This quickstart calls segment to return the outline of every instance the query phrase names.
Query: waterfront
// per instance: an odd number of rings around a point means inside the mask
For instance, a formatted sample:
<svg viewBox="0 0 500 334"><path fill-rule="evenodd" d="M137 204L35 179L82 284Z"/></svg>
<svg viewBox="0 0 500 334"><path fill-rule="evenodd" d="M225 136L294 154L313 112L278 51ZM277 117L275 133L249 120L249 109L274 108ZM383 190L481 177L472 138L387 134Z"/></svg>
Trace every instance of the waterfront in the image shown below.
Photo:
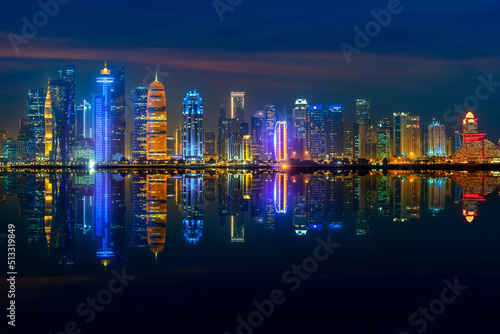
<svg viewBox="0 0 500 334"><path fill-rule="evenodd" d="M60 333L68 321L75 321L84 332L99 333L125 329L142 332L163 330L178 333L208 332L212 333L237 332L238 317L245 318L255 310L254 302L269 299L272 291L280 289L285 299L253 332L382 333L406 331L413 333L422 326L409 325L408 317L440 296L445 280L455 280L468 287L438 318L427 324L426 333L454 333L491 332L497 325L493 321L500 290L497 285L500 274L498 263L500 228L497 223L499 172L455 172L363 171L353 174L343 171L322 171L310 173L200 171L199 172L143 171L53 173L37 172L1 173L0 213L5 217L3 225L15 224L17 251L17 314L19 331ZM88 297L95 297L122 268L135 278L100 312L87 324L88 316L80 316L76 309ZM307 274L282 277L294 265L303 265L315 252L319 239L339 245L327 260L318 262Z"/></svg>

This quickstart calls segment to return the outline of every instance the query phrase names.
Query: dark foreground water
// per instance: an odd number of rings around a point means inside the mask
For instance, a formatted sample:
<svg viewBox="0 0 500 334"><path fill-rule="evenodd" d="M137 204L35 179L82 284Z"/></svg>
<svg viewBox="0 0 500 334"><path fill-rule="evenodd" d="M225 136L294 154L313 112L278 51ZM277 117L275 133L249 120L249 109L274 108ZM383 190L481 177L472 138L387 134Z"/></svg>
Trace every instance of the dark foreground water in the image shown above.
<svg viewBox="0 0 500 334"><path fill-rule="evenodd" d="M318 172L314 174L274 173L229 173L222 171L177 174L176 173L138 172L16 173L0 174L1 249L6 260L9 228L15 226L15 299L7 295L11 285L2 280L2 306L15 301L15 327L7 325L9 311L3 307L3 326L8 332L29 333L418 333L499 333L500 284L500 246L499 195L500 173L466 172L416 174L405 172L350 174ZM6 276L9 269L6 262L2 271Z"/></svg>

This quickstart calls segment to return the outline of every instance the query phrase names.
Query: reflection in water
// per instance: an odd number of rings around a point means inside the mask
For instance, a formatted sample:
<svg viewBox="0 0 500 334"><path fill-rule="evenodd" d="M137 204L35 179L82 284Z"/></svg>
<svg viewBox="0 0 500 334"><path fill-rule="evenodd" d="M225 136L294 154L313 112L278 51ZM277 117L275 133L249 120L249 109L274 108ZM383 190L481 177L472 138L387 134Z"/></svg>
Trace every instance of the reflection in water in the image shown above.
<svg viewBox="0 0 500 334"><path fill-rule="evenodd" d="M397 223L415 221L424 213L439 215L445 210L447 199L453 199L467 222L472 223L478 214L478 202L485 201L487 196L497 189L500 183L500 172L466 172L414 174L408 171L370 172L364 175L335 172L322 172L302 174L265 172L259 173L212 171L178 174L160 174L147 171L135 171L128 175L115 172L80 172L74 173L25 173L0 175L0 197L3 203L8 202L10 197L17 194L19 201L19 213L27 217L27 239L29 244L46 247L49 254L62 264L72 265L75 261L75 243L91 241L96 260L104 267L124 262L125 241L135 248L149 248L156 256L164 250L167 231L181 230L185 241L195 245L202 242L204 224L218 223L230 236L228 243L245 243L246 232L256 228L271 231L284 228L299 236L305 236L313 230L330 231L338 230L368 238L372 233L371 223L373 216ZM131 232L125 233L125 183L131 184ZM180 213L181 218L178 222L173 218L167 222L168 207L179 211L169 216L174 218ZM218 212L218 217L205 217L210 205L214 208L209 212ZM77 240L76 235L86 237Z"/></svg>

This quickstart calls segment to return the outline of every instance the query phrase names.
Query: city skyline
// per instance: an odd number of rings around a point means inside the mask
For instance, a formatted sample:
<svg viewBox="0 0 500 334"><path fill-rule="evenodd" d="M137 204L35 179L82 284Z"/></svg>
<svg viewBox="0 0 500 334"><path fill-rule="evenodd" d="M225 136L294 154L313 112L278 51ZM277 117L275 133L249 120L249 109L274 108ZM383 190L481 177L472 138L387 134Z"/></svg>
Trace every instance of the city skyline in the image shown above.
<svg viewBox="0 0 500 334"><path fill-rule="evenodd" d="M230 107L228 92L246 91L247 117L269 102L280 108L293 108L294 99L301 97L317 104L343 104L347 122L353 121L353 100L360 97L371 98L374 118L397 112L408 112L429 119L435 118L449 128L455 126L457 113L453 112L454 104L462 105L467 97L474 96L476 87L484 82L494 82L493 91L487 99L481 100L476 113L480 119L491 118L491 124L485 124L485 131L493 138L500 137L496 124L500 121L496 111L500 101L496 82L500 82L498 46L487 41L495 38L494 31L499 23L494 18L499 9L487 0L477 1L473 7L448 1L437 3L432 2L402 3L402 10L358 53L353 54L351 63L347 62L339 45L343 42L354 45L355 27L362 28L374 19L371 12L380 12L388 4L380 2L335 3L320 1L317 6L305 6L307 2L290 4L280 0L272 3L242 3L230 12L226 12L222 22L211 2L194 1L194 5L158 3L135 7L137 16L141 13L151 18L151 26L133 30L119 17L129 17L129 12L112 1L100 5L100 12L90 11L92 1L85 6L74 2L59 6L58 12L46 25L37 29L37 35L27 43L18 45L18 53L13 47L8 34L22 35L23 15L30 21L33 14L44 10L36 4L31 9L11 1L0 24L1 91L0 110L6 124L2 128L17 136L16 123L26 106L26 92L34 87L45 87L47 78L54 78L53 67L73 64L79 73L76 77L76 101L90 100L89 92L95 90L95 72L104 61L125 67L127 76L126 93L128 98L130 88L149 85L153 80L155 68L159 65L162 80L167 91L167 110L177 110L186 91L197 88L204 97L207 117L206 129L215 129L220 103ZM85 15L98 18L93 24L78 19ZM173 115L169 129L182 120L180 115ZM273 17L263 25L254 25L255 19ZM162 25L163 21L179 28L179 34ZM126 114L128 124L132 119L132 108L128 104ZM182 19L183 13L194 20L189 25ZM436 29L442 26L445 16L447 29ZM161 16L151 14L153 7ZM129 138L129 126L125 138Z"/></svg>

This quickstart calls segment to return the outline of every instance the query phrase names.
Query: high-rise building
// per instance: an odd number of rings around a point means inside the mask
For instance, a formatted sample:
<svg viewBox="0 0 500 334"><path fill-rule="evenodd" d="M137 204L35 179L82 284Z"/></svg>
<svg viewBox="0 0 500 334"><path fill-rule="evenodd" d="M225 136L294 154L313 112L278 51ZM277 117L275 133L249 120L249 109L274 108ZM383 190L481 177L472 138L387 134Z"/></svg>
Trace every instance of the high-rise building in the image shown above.
<svg viewBox="0 0 500 334"><path fill-rule="evenodd" d="M31 148L31 130L29 124L28 118L19 119L19 134L17 138L17 158L23 161L31 160L30 154Z"/></svg>
<svg viewBox="0 0 500 334"><path fill-rule="evenodd" d="M189 91L184 99L183 108L183 131L182 135L183 143L183 158L185 161L198 162L204 162L204 145L203 141L204 133L204 113L202 99L197 91Z"/></svg>
<svg viewBox="0 0 500 334"><path fill-rule="evenodd" d="M325 153L326 149L326 142L325 123L323 105L310 105L307 112L306 133L306 142L307 142L305 155L305 159L317 161L325 159L326 155Z"/></svg>
<svg viewBox="0 0 500 334"><path fill-rule="evenodd" d="M47 89L47 95L45 98L44 119L45 131L45 159L51 159L52 151L52 134L54 126L53 127L52 105L52 101L50 97L50 79Z"/></svg>
<svg viewBox="0 0 500 334"><path fill-rule="evenodd" d="M148 87L147 110L147 160L167 160L167 116L166 105L165 90L163 84L156 80Z"/></svg>
<svg viewBox="0 0 500 334"><path fill-rule="evenodd" d="M52 159L68 163L71 157L70 152L70 143L75 140L70 138L71 131L70 127L74 126L74 121L72 124L72 119L74 120L74 97L73 95L74 87L66 80L57 79L50 82L50 96L52 108Z"/></svg>
<svg viewBox="0 0 500 334"><path fill-rule="evenodd" d="M277 116L276 107L271 104L267 104L264 109L265 115L266 126L265 135L266 141L264 155L265 160L275 160L274 139L274 135L275 125L277 121Z"/></svg>
<svg viewBox="0 0 500 334"><path fill-rule="evenodd" d="M112 126L110 134L111 144L111 151L112 155L119 154L123 156L125 155L125 131L126 127L125 114L125 76L124 67L117 71L115 66L110 66L111 76L114 77L114 83L111 90L111 105L110 114L112 122L111 125Z"/></svg>
<svg viewBox="0 0 500 334"><path fill-rule="evenodd" d="M292 155L294 159L305 159L306 143L306 124L308 105L306 99L296 99L295 104L293 111L292 142Z"/></svg>
<svg viewBox="0 0 500 334"><path fill-rule="evenodd" d="M111 132L113 127L111 115L112 94L112 90L114 83L114 79L105 62L105 67L100 73L101 75L96 80L100 87L100 95L96 97L95 104L95 111L96 121L95 128L96 132L95 141L95 156L96 162L110 162L114 153L112 150Z"/></svg>
<svg viewBox="0 0 500 334"><path fill-rule="evenodd" d="M236 119L240 122L245 122L245 93L243 92L231 92L231 119Z"/></svg>
<svg viewBox="0 0 500 334"><path fill-rule="evenodd" d="M344 153L347 158L352 159L353 157L353 141L352 132L353 131L345 129L347 130L344 130L343 138L344 146Z"/></svg>
<svg viewBox="0 0 500 334"><path fill-rule="evenodd" d="M4 153L4 144L7 138L7 131L5 130L0 130L0 158L5 158Z"/></svg>
<svg viewBox="0 0 500 334"><path fill-rule="evenodd" d="M463 143L462 136L460 132L461 131L456 130L455 132L454 130L454 151L453 153L459 150Z"/></svg>
<svg viewBox="0 0 500 334"><path fill-rule="evenodd" d="M377 147L376 152L376 157L378 160L389 159L391 156L391 132L392 128L391 121L387 118L383 118L378 124L376 131L377 140L376 138Z"/></svg>
<svg viewBox="0 0 500 334"><path fill-rule="evenodd" d="M180 157L182 157L183 146L182 137L182 123L181 123L177 125L175 129L175 156Z"/></svg>
<svg viewBox="0 0 500 334"><path fill-rule="evenodd" d="M174 156L175 156L175 136L169 135L171 136L167 136L167 156L170 158Z"/></svg>
<svg viewBox="0 0 500 334"><path fill-rule="evenodd" d="M446 148L445 125L441 125L438 121L434 120L431 124L427 126L427 141L426 145L427 150L425 153L426 156L439 156L443 157L448 155Z"/></svg>
<svg viewBox="0 0 500 334"><path fill-rule="evenodd" d="M216 152L216 132L214 131L206 131L205 134L204 144L205 150L205 155L209 158L214 158L215 160Z"/></svg>
<svg viewBox="0 0 500 334"><path fill-rule="evenodd" d="M18 141L13 138L8 138L4 140L3 147L3 155L5 159L11 160L11 161L16 159L17 157L17 142Z"/></svg>
<svg viewBox="0 0 500 334"><path fill-rule="evenodd" d="M356 122L359 126L359 147L356 146L354 147L355 151L354 153L355 157L360 158L371 159L371 99L355 99L356 107Z"/></svg>
<svg viewBox="0 0 500 334"><path fill-rule="evenodd" d="M287 123L284 121L278 121L275 125L274 137L274 141L275 161L287 161L287 154L288 134Z"/></svg>
<svg viewBox="0 0 500 334"><path fill-rule="evenodd" d="M147 111L148 87L136 87L131 89L131 93L133 112L134 126L132 148L132 159L147 159Z"/></svg>
<svg viewBox="0 0 500 334"><path fill-rule="evenodd" d="M266 126L265 117L265 112L262 110L258 110L260 111L255 112L251 118L251 128L252 150L252 160L262 160L264 155L265 139L265 124Z"/></svg>
<svg viewBox="0 0 500 334"><path fill-rule="evenodd" d="M228 144L227 140L228 132L228 123L224 106L222 104L218 123L217 136L217 153L219 161L228 161Z"/></svg>
<svg viewBox="0 0 500 334"><path fill-rule="evenodd" d="M64 70L58 67L58 80L66 81L69 90L68 94L69 98L69 109L67 112L67 120L66 118L68 135L67 137L68 143L68 148L71 150L75 144L76 125L75 108L76 110L75 97L75 65L66 65L66 69ZM68 159L72 155L68 154Z"/></svg>
<svg viewBox="0 0 500 334"><path fill-rule="evenodd" d="M328 107L328 110L325 110L325 123L326 145L326 159L330 160L334 158L342 158L344 150L343 143L343 124L344 122L342 110L342 105L333 105Z"/></svg>
<svg viewBox="0 0 500 334"><path fill-rule="evenodd" d="M28 149L28 159L41 159L45 154L45 134L44 117L45 95L43 88L36 88L29 90L27 104L28 124L31 131L31 142Z"/></svg>
<svg viewBox="0 0 500 334"><path fill-rule="evenodd" d="M420 116L409 116L407 122L407 134L405 144L406 144L405 149L409 158L413 160L421 157L421 151L420 128Z"/></svg>

